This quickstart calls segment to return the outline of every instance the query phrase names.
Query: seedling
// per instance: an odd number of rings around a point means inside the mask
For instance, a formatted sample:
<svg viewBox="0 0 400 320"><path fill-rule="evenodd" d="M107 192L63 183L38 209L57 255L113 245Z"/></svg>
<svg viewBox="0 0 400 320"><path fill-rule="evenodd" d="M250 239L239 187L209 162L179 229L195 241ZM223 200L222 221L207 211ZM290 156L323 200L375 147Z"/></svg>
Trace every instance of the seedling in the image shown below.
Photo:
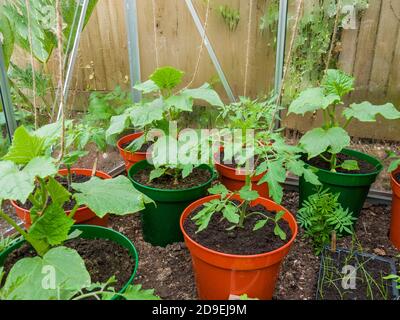
<svg viewBox="0 0 400 320"><path fill-rule="evenodd" d="M355 103L344 107L339 114L338 107L344 105L343 98L352 91L354 90L354 78L341 71L332 69L327 71L322 81L321 86L304 90L290 105L288 114L292 113L304 115L304 113L322 111L324 119L322 127L315 128L307 132L300 140L300 146L305 150L308 155L308 159L319 157L329 163L329 167L332 172L336 172L338 168L346 170L359 170L359 166L357 160L346 160L341 163L338 162L337 156L345 148L349 146L351 140L347 130L354 119L364 122L375 122L378 114L389 120L400 119L400 112L390 103L382 105L374 105L369 102Z"/></svg>

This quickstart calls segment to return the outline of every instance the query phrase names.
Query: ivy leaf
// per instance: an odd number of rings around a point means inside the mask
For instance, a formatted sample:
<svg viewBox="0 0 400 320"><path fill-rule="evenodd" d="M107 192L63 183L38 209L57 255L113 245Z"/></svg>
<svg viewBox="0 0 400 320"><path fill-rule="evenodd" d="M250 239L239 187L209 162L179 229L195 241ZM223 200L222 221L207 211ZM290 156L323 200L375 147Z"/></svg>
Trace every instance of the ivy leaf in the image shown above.
<svg viewBox="0 0 400 320"><path fill-rule="evenodd" d="M43 155L44 147L44 143L45 139L34 135L28 132L24 126L19 126L16 130L14 135L13 142L7 154L3 158L4 160L8 160L12 161L17 164L26 164L30 161L36 157Z"/></svg>
<svg viewBox="0 0 400 320"><path fill-rule="evenodd" d="M342 71L334 69L329 69L324 77L322 82L322 86L325 90L325 94L330 95L338 96L339 97L343 97L354 89L354 78L347 74Z"/></svg>
<svg viewBox="0 0 400 320"><path fill-rule="evenodd" d="M341 165L340 167L346 170L359 170L359 166L357 161L355 160L345 160Z"/></svg>
<svg viewBox="0 0 400 320"><path fill-rule="evenodd" d="M221 198L225 198L230 192L223 184L218 184L208 189L208 192L213 195L221 195Z"/></svg>
<svg viewBox="0 0 400 320"><path fill-rule="evenodd" d="M324 109L328 107L332 104L340 101L340 97L331 94L327 96L325 94L323 88L310 88L300 93L299 97L292 102L288 110L288 114L294 113L295 114L299 114L303 115L308 112L313 112L317 110Z"/></svg>
<svg viewBox="0 0 400 320"><path fill-rule="evenodd" d="M117 178L111 179L102 179L95 177L84 183L73 183L72 188L78 192L73 195L79 205L87 205L95 214L101 218L108 214L124 215L141 211L145 208L145 204L153 202L152 200L135 189L129 179L124 176L118 176Z"/></svg>
<svg viewBox="0 0 400 320"><path fill-rule="evenodd" d="M213 106L223 107L223 105L224 105L216 91L210 88L210 84L206 83L204 85L199 88L193 89L186 89L182 92L182 96L192 99L204 100Z"/></svg>
<svg viewBox="0 0 400 320"><path fill-rule="evenodd" d="M249 186L243 186L239 192L240 198L246 201L252 201L257 199L258 197L259 199L259 194L257 191L253 190L251 190Z"/></svg>
<svg viewBox="0 0 400 320"><path fill-rule="evenodd" d="M14 162L8 161L1 161L0 164L0 199L17 200L23 203L25 203L28 197L34 190L34 185L33 180L31 175L24 171L20 171L18 167Z"/></svg>
<svg viewBox="0 0 400 320"><path fill-rule="evenodd" d="M159 68L149 77L155 84L159 88L163 90L168 89L166 90L170 90L174 88L181 83L184 73L184 72L169 66Z"/></svg>
<svg viewBox="0 0 400 320"><path fill-rule="evenodd" d="M256 231L261 229L265 226L268 221L269 220L266 219L262 220L258 220L256 224L254 226L253 231Z"/></svg>
<svg viewBox="0 0 400 320"><path fill-rule="evenodd" d="M66 300L70 299L82 289L88 286L91 282L90 277L83 260L75 250L64 247L58 247L50 250L41 258L40 257L28 258L24 258L16 262L10 271L4 285L3 291L6 295L3 299L10 300L55 300L59 299ZM46 288L43 284L47 275L51 280L51 272L54 271L55 288Z"/></svg>
<svg viewBox="0 0 400 320"><path fill-rule="evenodd" d="M155 169L151 171L149 179L151 181L155 179L160 177L165 174L166 170L165 168L159 167L160 168L155 168Z"/></svg>
<svg viewBox="0 0 400 320"><path fill-rule="evenodd" d="M228 204L224 207L222 211L224 218L226 218L230 223L237 224L239 223L240 216L239 215L237 212L238 210L236 206L232 204Z"/></svg>
<svg viewBox="0 0 400 320"><path fill-rule="evenodd" d="M359 104L351 104L349 108L347 108L343 111L343 115L348 119L355 118L363 122L376 122L376 116L380 114L382 116L387 119L393 120L400 119L400 112L395 108L393 104L389 103L382 105L374 105L369 102L363 102Z"/></svg>
<svg viewBox="0 0 400 320"><path fill-rule="evenodd" d="M124 293L121 295L127 300L162 300L158 296L154 294L154 289L150 289L146 290L142 289L142 285L131 285L129 286L128 286Z"/></svg>
<svg viewBox="0 0 400 320"><path fill-rule="evenodd" d="M59 205L61 207L70 199L71 193L60 184L55 178L51 177L49 177L47 184L47 191L48 191L52 201L52 203Z"/></svg>
<svg viewBox="0 0 400 320"><path fill-rule="evenodd" d="M342 151L346 147L350 145L350 138L347 132L342 128L338 127L334 127L326 130L322 128L316 128L308 132L302 137L300 141L300 145L305 149L308 154L309 159L321 154L328 150L330 153L336 154Z"/></svg>
<svg viewBox="0 0 400 320"><path fill-rule="evenodd" d="M62 244L66 240L68 239L68 234L70 230L74 223L73 219L68 217L63 209L57 204L50 204L45 210L42 215L36 221L29 230L29 235L31 239L38 240L43 240L53 246Z"/></svg>

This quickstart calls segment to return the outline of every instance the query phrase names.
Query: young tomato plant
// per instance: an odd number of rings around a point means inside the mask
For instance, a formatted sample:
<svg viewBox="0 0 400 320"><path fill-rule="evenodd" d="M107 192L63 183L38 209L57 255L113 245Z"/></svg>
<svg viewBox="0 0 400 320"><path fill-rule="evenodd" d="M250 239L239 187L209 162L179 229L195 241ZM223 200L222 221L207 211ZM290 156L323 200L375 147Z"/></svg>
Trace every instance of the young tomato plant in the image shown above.
<svg viewBox="0 0 400 320"><path fill-rule="evenodd" d="M309 159L319 157L329 163L330 170L335 173L338 168L346 170L358 170L359 166L357 160L346 160L341 163L338 162L337 156L342 150L350 145L350 136L346 130L354 119L364 122L372 122L376 121L376 116L380 115L387 119L400 119L400 112L390 103L382 105L374 105L367 101L360 103L354 103L348 106L344 106L339 113L339 107L344 105L343 98L354 89L354 79L350 76L341 71L332 69L327 71L322 81L321 86L304 90L290 105L288 114L292 113L304 115L306 113L320 111L323 113L324 121L322 127L316 128L309 131L301 138L300 145L307 153Z"/></svg>
<svg viewBox="0 0 400 320"><path fill-rule="evenodd" d="M220 198L212 200L204 204L204 208L192 218L198 227L197 232L201 232L207 228L213 215L217 213L221 213L222 217L228 221L231 225L227 230L229 231L238 228L243 228L247 219L251 216L258 215L260 218L254 226L252 231L256 231L263 228L268 222L275 223L274 234L284 240L286 240L286 234L279 225L279 222L282 218L285 212L283 211L278 212L273 218L264 213L255 211L251 212L246 211L251 205L251 201L256 200L259 196L258 191L252 190L250 184L246 184L240 191L232 193L221 184L220 184L208 189L209 193L220 196ZM238 204L231 199L236 196L239 196L242 201Z"/></svg>

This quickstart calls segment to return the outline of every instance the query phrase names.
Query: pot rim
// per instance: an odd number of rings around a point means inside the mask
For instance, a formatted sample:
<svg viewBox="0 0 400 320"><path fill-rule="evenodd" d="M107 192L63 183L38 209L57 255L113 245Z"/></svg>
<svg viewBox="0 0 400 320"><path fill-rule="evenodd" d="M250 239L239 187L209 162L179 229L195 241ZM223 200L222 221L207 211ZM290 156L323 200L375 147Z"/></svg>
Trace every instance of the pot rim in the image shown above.
<svg viewBox="0 0 400 320"><path fill-rule="evenodd" d="M212 167L206 164L200 165L202 166L206 166L209 171L211 175L210 179L206 182L200 185L189 188L183 189L164 189L156 188L144 185L140 183L133 179L131 175L131 171L134 171L140 164L144 164L145 162L150 166L151 166L148 162L147 160L143 160L136 163L129 169L128 173L128 177L133 184L137 185L146 190L154 191L158 191L168 193L184 192L191 191L203 188L207 186L209 184L214 180L215 180L216 176L215 172Z"/></svg>
<svg viewBox="0 0 400 320"><path fill-rule="evenodd" d="M21 210L25 214L29 214L30 212L30 210L23 208L16 203L18 202L14 200L10 200L11 204L17 209ZM71 168L71 172L78 171L78 170L87 172L87 173L91 174L92 170L93 169L79 168ZM100 170L96 170L95 175L97 176L98 173L104 175L108 177L102 179L112 179L112 178L109 174L104 172ZM87 209L89 207L85 206L82 206L77 209L76 213L79 213ZM58 174L66 176L66 175L61 173L67 173L67 169L59 169L58 172ZM70 213L72 211L70 210L65 210L66 214Z"/></svg>
<svg viewBox="0 0 400 320"><path fill-rule="evenodd" d="M213 250L202 245L197 242L190 237L187 233L183 226L183 224L187 217L193 210L188 213L187 212L188 207L185 209L180 218L180 226L181 230L185 237L189 241L194 245L209 253L219 255L223 257L235 259L243 259L262 258L273 255L286 249L289 249L295 240L297 236L298 232L298 225L296 220L292 213L287 209L283 206L279 205L285 213L287 213L294 223L294 230L291 229L292 233L292 236L290 240L282 246L272 251L267 252L259 254L248 255L230 254L217 251ZM221 197L218 195L210 195L194 202L189 206L194 206L196 208L204 203L209 201ZM264 202L278 204L273 201L262 197L260 197L254 201L262 200ZM238 198L236 195L233 199Z"/></svg>
<svg viewBox="0 0 400 320"><path fill-rule="evenodd" d="M330 174L338 176L347 177L355 176L360 177L368 177L373 176L378 174L382 171L383 167L383 166L380 160L375 157L370 155L366 153L351 149L347 149L345 148L340 152L345 154L350 151L354 156L359 155L361 154L366 156L371 159L375 160L378 164L379 165L375 165L375 171L368 173L349 173L333 172L307 164L310 167L322 172L326 174ZM373 164L369 161L365 160L366 161L371 164Z"/></svg>
<svg viewBox="0 0 400 320"><path fill-rule="evenodd" d="M123 149L122 146L125 143L129 141L130 142L138 138L143 135L143 132L137 132L135 133L129 134L122 137L118 140L116 145L117 145L118 150L123 153L133 154L146 155L149 153L147 152L143 152L139 151L133 152ZM124 142L122 141L126 139L128 139L128 141Z"/></svg>

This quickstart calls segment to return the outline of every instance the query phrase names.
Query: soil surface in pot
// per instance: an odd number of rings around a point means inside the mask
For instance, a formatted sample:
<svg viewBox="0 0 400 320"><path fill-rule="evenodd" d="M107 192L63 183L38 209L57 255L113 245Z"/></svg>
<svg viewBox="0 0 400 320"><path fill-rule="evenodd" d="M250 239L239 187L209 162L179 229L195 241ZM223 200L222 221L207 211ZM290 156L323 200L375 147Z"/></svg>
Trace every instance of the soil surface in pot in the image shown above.
<svg viewBox="0 0 400 320"><path fill-rule="evenodd" d="M137 172L133 175L133 179L140 184L146 186L158 189L181 190L199 186L204 184L208 182L211 178L211 173L206 169L199 168L195 168L189 176L183 179L181 176L178 180L178 183L175 183L173 176L169 175L164 175L151 181L149 181L150 174L153 168L146 168Z"/></svg>
<svg viewBox="0 0 400 320"><path fill-rule="evenodd" d="M233 225L225 219L221 221L222 213L215 213L212 217L209 223L208 228L196 234L198 228L192 218L205 207L201 205L191 213L184 222L184 228L191 239L208 248L222 253L242 255L250 255L267 253L277 249L283 246L291 239L292 235L289 225L285 220L281 219L278 223L281 228L286 234L286 240L282 240L274 234L274 230L275 224L271 221L267 223L264 227L256 231L253 231L254 226L260 220L264 219L257 215L249 216L245 222L244 228L237 228L230 231L226 230ZM263 205L257 205L246 210L248 213L255 212L260 212L270 217L274 217L276 213L268 211Z"/></svg>
<svg viewBox="0 0 400 320"><path fill-rule="evenodd" d="M86 267L91 277L92 283L98 282L105 283L111 276L115 275L117 281L113 286L118 291L122 289L131 276L135 263L128 250L114 242L107 239L89 239L78 238L67 241L64 245L69 248L75 249L83 259ZM12 252L7 258L4 265L4 270L6 275L8 274L14 264L21 259L29 257L33 257L37 255L31 246L27 244L24 244L18 249Z"/></svg>
<svg viewBox="0 0 400 320"><path fill-rule="evenodd" d="M394 177L397 182L400 183L400 172L396 174L395 173Z"/></svg>
<svg viewBox="0 0 400 320"><path fill-rule="evenodd" d="M71 177L73 183L83 183L88 181L92 178L89 176L76 174L72 172ZM54 178L62 185L68 190L68 186L67 177L65 176L58 175ZM73 199L70 199L70 201L65 203L63 207L66 211L68 210L72 210L77 202ZM33 207L33 205L28 199L25 205L18 201L17 204L22 208L29 210ZM73 194L73 189L69 191Z"/></svg>
<svg viewBox="0 0 400 320"><path fill-rule="evenodd" d="M151 141L147 141L149 142L144 143L141 148L137 151L135 152L147 152L147 150L155 143ZM130 150L126 150L126 148L133 142L131 141L129 142L128 142L122 145L121 148L128 152L132 152Z"/></svg>
<svg viewBox="0 0 400 320"><path fill-rule="evenodd" d="M345 160L356 160L359 166L359 170L347 170L340 168L336 168L336 172L340 173L355 174L365 174L372 173L376 171L376 167L368 162L364 160L359 159L355 157L341 153L337 154L337 162L340 166ZM309 164L317 168L326 170L330 172L330 163L329 163L320 157L319 156L305 161ZM325 155L329 160L330 155L326 154Z"/></svg>
<svg viewBox="0 0 400 320"><path fill-rule="evenodd" d="M381 260L361 256L343 252L334 252L326 251L321 279L320 287L318 293L318 298L324 300L385 300L394 298L392 292L391 281L383 280L384 277L393 273L389 264ZM354 266L356 268L356 280L354 289L344 289L342 285L342 279L347 275L342 273L342 268L347 265ZM350 283L345 280L345 283Z"/></svg>
<svg viewBox="0 0 400 320"><path fill-rule="evenodd" d="M233 158L229 161L223 161L225 155L224 151L220 151L220 163L226 166L234 169L241 168L245 168L247 164L243 164L239 165L235 158ZM251 160L252 167L256 168L260 163L259 159L254 160L254 156Z"/></svg>

